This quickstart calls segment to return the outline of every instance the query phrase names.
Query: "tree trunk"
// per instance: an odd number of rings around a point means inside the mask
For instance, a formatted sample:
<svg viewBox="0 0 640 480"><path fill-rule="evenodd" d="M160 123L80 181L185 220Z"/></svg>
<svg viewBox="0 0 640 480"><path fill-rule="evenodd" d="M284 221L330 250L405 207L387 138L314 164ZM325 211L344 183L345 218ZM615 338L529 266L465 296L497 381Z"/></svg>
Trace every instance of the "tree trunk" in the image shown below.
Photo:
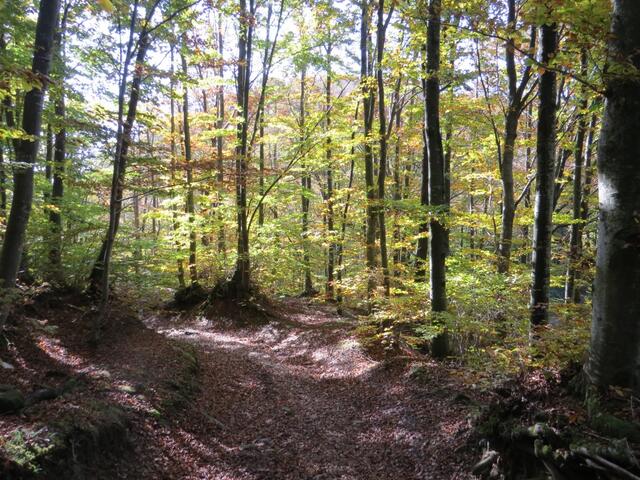
<svg viewBox="0 0 640 480"><path fill-rule="evenodd" d="M349 173L349 180L347 188L347 195L341 217L340 239L337 245L337 251L336 253L337 259L336 300L340 306L343 300L342 291L342 283L344 272L343 266L344 250L344 246L346 235L347 221L351 198L351 192L353 185L355 165L355 146L354 142L356 130L352 130L351 139L351 145L350 153L351 159ZM359 106L359 102L356 107L354 118L354 122L358 120Z"/></svg>
<svg viewBox="0 0 640 480"><path fill-rule="evenodd" d="M217 122L216 126L218 133L216 140L216 184L218 192L218 205L220 205L222 200L221 196L224 180L224 161L223 157L224 139L220 132L224 128L225 114L225 106L224 85L219 85L217 93ZM223 58L224 50L224 37L222 29L222 13L220 13L218 20L218 28L217 41L218 53L220 57L219 75L221 80L224 78L224 62ZM226 243L224 223L222 215L219 213L220 226L218 232L218 252L226 256Z"/></svg>
<svg viewBox="0 0 640 480"><path fill-rule="evenodd" d="M251 288L250 269L250 259L247 214L247 186L249 95L251 78L251 65L254 24L253 20L255 1L249 0L249 9L247 9L247 0L240 0L240 20L238 41L237 86L237 98L239 115L237 126L237 143L235 151L237 228L237 251L236 268L232 280L233 294L237 297L247 296Z"/></svg>
<svg viewBox="0 0 640 480"><path fill-rule="evenodd" d="M303 155L301 162L302 173L301 182L302 191L301 198L302 223L301 228L301 235L303 251L303 260L304 278L303 295L310 295L314 293L311 274L308 234L309 224L310 197L311 193L311 178ZM302 145L306 140L306 132L305 128L306 114L306 65L302 67L300 81L300 141Z"/></svg>
<svg viewBox="0 0 640 480"><path fill-rule="evenodd" d="M327 234L329 238L329 247L327 253L327 275L325 293L326 300L333 300L335 291L334 284L335 257L337 246L334 238L335 234L334 230L333 183L333 167L331 131L332 85L331 57L332 49L331 42L326 46L327 62L325 100L327 138L325 144L325 152L327 165L326 176L327 185L326 192L326 224Z"/></svg>
<svg viewBox="0 0 640 480"><path fill-rule="evenodd" d="M259 128L259 194L261 198L265 192L265 183L264 179L265 175L265 147L264 143L265 139L264 134L264 123L261 121ZM261 202L258 208L258 225L263 227L264 223L264 206Z"/></svg>
<svg viewBox="0 0 640 480"><path fill-rule="evenodd" d="M380 249L381 263L383 275L383 284L385 296L390 296L390 278L388 260L386 225L385 186L386 177L388 149L387 142L387 123L385 103L385 95L383 69L383 61L387 26L384 15L384 0L378 0L376 43L377 58L376 65L376 76L378 99L379 143L379 165L377 198L378 202L378 223L380 238ZM389 15L390 17L393 12L393 6Z"/></svg>
<svg viewBox="0 0 640 480"><path fill-rule="evenodd" d="M56 120L59 124L55 133L53 163L51 167L52 179L52 187L50 201L49 219L51 226L51 242L49 252L49 265L50 280L60 284L64 282L62 267L62 218L61 211L64 192L64 182L66 147L66 130L65 93L64 89L65 69L64 40L68 7L67 3L60 24L59 29L55 36L55 41L59 64L60 74L58 81L60 90L59 96L55 101L54 112Z"/></svg>
<svg viewBox="0 0 640 480"><path fill-rule="evenodd" d="M448 237L443 219L447 214L449 206L446 202L446 188L444 156L440 126L439 98L440 94L439 76L440 70L440 24L441 0L429 0L429 18L427 27L426 114L426 133L429 151L429 203L438 211L432 215L430 223L430 279L431 309L434 314L434 322L441 324L443 331L432 340L432 355L437 358L446 356L449 350L447 330L442 318L437 318L447 310L446 280L446 268L445 263L448 250Z"/></svg>
<svg viewBox="0 0 640 480"><path fill-rule="evenodd" d="M531 323L533 327L547 323L548 319L551 252L552 217L554 198L554 178L555 156L556 73L549 69L544 69L540 75L539 86L539 103L537 133L537 160L536 164L537 178L535 201L533 242L533 265L530 309L531 307ZM555 24L546 24L541 27L540 63L544 65L548 64L555 54L557 47L557 32Z"/></svg>
<svg viewBox="0 0 640 480"><path fill-rule="evenodd" d="M505 61L507 69L509 96L508 107L505 117L505 126L503 150L500 169L502 184L502 224L499 250L498 269L499 273L505 273L509 270L513 239L513 229L515 213L515 204L513 166L519 119L522 112L524 91L529 81L531 68L527 66L523 74L520 84L518 84L514 52L515 47L513 37L509 37L506 43L505 52ZM515 0L508 0L508 28L515 33L517 19ZM535 29L531 29L530 49L535 46Z"/></svg>
<svg viewBox="0 0 640 480"><path fill-rule="evenodd" d="M589 197L591 194L593 171L592 163L593 147L598 121L598 116L596 112L592 116L588 132L585 159L585 174L583 192L581 196L582 201L581 216L583 222L587 222L589 215Z"/></svg>
<svg viewBox="0 0 640 480"><path fill-rule="evenodd" d="M192 185L193 179L193 172L189 115L189 107L188 88L186 82L188 75L187 61L184 52L181 55L181 60L182 72L184 77L183 84L183 122L184 152L186 175L187 190L186 201L186 212L188 216L189 228L189 269L191 285L195 285L198 281L197 266L197 236L194 225L195 221L195 201L194 190ZM183 35L183 43L182 47L186 50L186 35Z"/></svg>
<svg viewBox="0 0 640 480"><path fill-rule="evenodd" d="M520 263L525 264L530 264L530 254L528 253L529 247L529 227L526 223L522 228L522 232L523 252L520 257ZM527 116L527 128L526 139L529 140L532 138L531 129L532 131L532 125L533 105L529 104ZM532 167L531 155L532 153L532 148L528 145L525 152L525 172L528 176ZM531 204L531 197L530 188L527 188L524 194L523 201L525 208L530 208Z"/></svg>
<svg viewBox="0 0 640 480"><path fill-rule="evenodd" d="M175 98L174 100L175 89L174 54L174 45L170 45L171 68L170 83L170 177L171 185L175 184L176 180L177 160L176 131ZM180 249L180 243L177 238L179 229L178 218L175 204L172 203L171 207L172 221L172 228L175 239L176 252L179 253ZM186 287L184 265L181 256L176 259L177 265L177 272L178 288L183 289ZM170 197L173 199L174 195L174 190L170 189Z"/></svg>
<svg viewBox="0 0 640 480"><path fill-rule="evenodd" d="M426 281L427 261L429 242L428 231L429 233L429 222L425 219L419 226L416 254L416 281L421 282ZM428 143L426 135L426 126L423 130L423 151L421 165L421 178L420 201L421 207L426 210L421 211L421 217L427 219L427 214L426 209L429 204L429 154ZM427 100L426 91L426 87L423 89L424 93L425 113Z"/></svg>
<svg viewBox="0 0 640 480"><path fill-rule="evenodd" d="M6 217L7 202L6 183L6 176L4 156L4 144L0 142L0 220L3 224Z"/></svg>
<svg viewBox="0 0 640 480"><path fill-rule="evenodd" d="M41 0L36 27L35 43L32 67L32 73L42 84L40 88L34 87L25 96L23 107L22 128L30 138L21 140L16 143L16 162L20 163L14 168L14 193L0 258L0 281L6 290L14 287L23 251L26 230L32 205L34 166L38 150L44 99L52 57L54 32L56 27L60 4L59 0ZM3 303L0 319L0 331L2 330L8 311L8 303Z"/></svg>
<svg viewBox="0 0 640 480"><path fill-rule="evenodd" d="M259 193L262 198L265 192L265 156L264 133L264 119L265 97L266 89L268 78L268 72L270 65L270 56L271 46L270 37L271 21L273 9L271 1L267 6L266 31L265 45L262 63L262 81L261 90L256 121L259 127ZM264 221L264 205L262 201L258 207L258 225L263 227Z"/></svg>
<svg viewBox="0 0 640 480"><path fill-rule="evenodd" d="M606 101L599 144L598 159L599 211L597 252L590 353L586 371L592 383L601 387L616 385L633 388L637 394L640 390L640 264L640 149L640 81L637 75L640 64L640 3L627 0L615 0L609 49L611 62L621 63L606 78Z"/></svg>
<svg viewBox="0 0 640 480"><path fill-rule="evenodd" d="M367 294L369 300L375 287L376 251L376 222L377 218L375 205L376 193L374 182L374 167L373 152L370 140L373 127L374 104L375 100L370 83L371 71L369 53L369 37L370 33L369 16L369 0L361 0L360 56L360 78L363 97L364 151L366 202L366 223L365 240L366 244Z"/></svg>
<svg viewBox="0 0 640 480"><path fill-rule="evenodd" d="M582 232L583 228L582 219L582 199L583 187L582 183L583 169L583 147L587 129L588 128L587 121L586 110L588 106L588 101L586 88L583 85L581 95L582 97L579 104L578 121L578 130L576 135L574 157L573 188L573 218L574 222L571 226L570 243L570 252L568 260L565 287L565 303L579 303L580 299L580 291L576 287L576 281L579 274L578 267L580 261L581 255ZM587 69L587 53L584 49L581 54L581 76L586 79Z"/></svg>
<svg viewBox="0 0 640 480"><path fill-rule="evenodd" d="M128 158L128 152L131 142L131 134L136 117L144 71L144 63L150 43L150 39L147 29L156 7L157 3L146 13L145 26L139 36L127 112L126 119L122 121L124 102L124 98L128 75L129 57L134 49L134 32L137 21L137 2L131 15L130 34L120 87L119 98L118 127L109 209L109 224L106 236L103 242L89 279L89 291L94 294L99 292L106 305L109 292L109 274L112 251L119 225L124 188L124 182Z"/></svg>

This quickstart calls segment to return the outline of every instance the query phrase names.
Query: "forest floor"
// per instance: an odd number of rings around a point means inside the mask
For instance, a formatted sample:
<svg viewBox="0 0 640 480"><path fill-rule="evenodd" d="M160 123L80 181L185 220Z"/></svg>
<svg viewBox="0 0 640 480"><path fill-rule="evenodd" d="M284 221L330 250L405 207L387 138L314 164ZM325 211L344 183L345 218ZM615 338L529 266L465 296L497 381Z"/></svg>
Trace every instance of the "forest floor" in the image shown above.
<svg viewBox="0 0 640 480"><path fill-rule="evenodd" d="M96 348L85 344L87 304L72 296L31 302L7 333L10 343L7 351L0 349L0 358L14 368L1 370L1 384L16 385L27 394L27 406L18 413L0 416L0 439L4 439L4 466L4 478L26 478L28 469L41 471L37 478L57 478L70 461L75 464L68 474L81 478L183 479L255 480L301 479L473 479L469 472L479 456L470 443L473 396L456 378L454 370L413 352L390 360L375 360L363 351L352 332L358 319L336 315L336 307L302 299L285 299L273 304L265 321L240 325L221 313L183 316L165 311L142 314L143 323L128 311L113 311L101 343ZM32 458L55 442L48 433L64 424L63 418L71 418L74 427L66 440L73 454L71 460L40 462ZM91 435L77 436L80 412L101 410L95 405L115 405L124 415L107 415L111 433L102 436L99 426L91 426ZM55 391L55 398L30 404L28 393L44 386ZM91 442L102 451L99 458L81 446ZM126 434L120 438L113 424L124 424Z"/></svg>

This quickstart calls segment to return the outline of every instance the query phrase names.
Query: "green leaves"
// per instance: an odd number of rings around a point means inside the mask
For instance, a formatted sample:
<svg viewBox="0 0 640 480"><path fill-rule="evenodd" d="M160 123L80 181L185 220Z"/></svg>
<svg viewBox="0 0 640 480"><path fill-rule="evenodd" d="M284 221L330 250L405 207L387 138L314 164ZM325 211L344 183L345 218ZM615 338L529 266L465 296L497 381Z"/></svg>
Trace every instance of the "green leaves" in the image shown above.
<svg viewBox="0 0 640 480"><path fill-rule="evenodd" d="M105 11L108 13L113 13L115 9L114 6L110 0L97 0L98 5Z"/></svg>

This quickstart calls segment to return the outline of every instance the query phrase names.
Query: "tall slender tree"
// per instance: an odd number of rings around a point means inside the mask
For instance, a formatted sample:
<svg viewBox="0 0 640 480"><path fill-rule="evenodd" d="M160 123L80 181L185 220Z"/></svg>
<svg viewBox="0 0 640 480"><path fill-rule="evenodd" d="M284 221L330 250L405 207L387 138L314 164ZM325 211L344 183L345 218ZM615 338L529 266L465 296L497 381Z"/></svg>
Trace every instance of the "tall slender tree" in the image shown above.
<svg viewBox="0 0 640 480"><path fill-rule="evenodd" d="M377 198L378 202L378 213L377 217L380 241L380 254L383 273L383 284L386 296L390 296L390 277L388 259L386 225L385 188L386 175L387 171L388 141L387 113L385 103L385 90L383 64L386 38L386 31L393 14L395 4L392 4L388 15L385 20L385 5L384 0L378 0L376 34L376 80L378 99L379 147L378 180Z"/></svg>
<svg viewBox="0 0 640 480"><path fill-rule="evenodd" d="M253 42L255 6L255 0L239 0L240 12L239 23L236 97L238 110L238 115L236 132L237 140L235 151L236 198L237 228L237 255L235 271L231 280L230 293L238 297L246 296L250 291L251 286L250 265L249 238L247 207L247 179L249 150L248 145L249 95L251 84L251 65Z"/></svg>
<svg viewBox="0 0 640 480"><path fill-rule="evenodd" d="M429 204L429 146L426 125L427 121L426 117L428 97L427 92L427 76L425 75L421 80L423 106L424 108L424 118L423 116L424 127L421 131L422 143L422 154L420 168L421 177L420 192L420 204L424 211L421 215L424 220L419 224L418 231L418 238L416 248L416 281L421 282L426 281L428 250L429 252L429 223L426 211ZM426 44L422 47L423 63L423 69L427 72L426 57Z"/></svg>
<svg viewBox="0 0 640 480"><path fill-rule="evenodd" d="M186 34L182 34L182 41L181 63L183 78L183 104L182 106L183 122L184 157L185 163L187 189L185 210L188 216L189 228L189 269L191 284L193 286L198 283L197 263L197 236L194 224L195 222L195 197L193 183L193 162L189 110L189 94L187 82L188 76L188 69L186 55L187 45L186 38Z"/></svg>
<svg viewBox="0 0 640 480"><path fill-rule="evenodd" d="M449 207L446 201L445 168L444 155L440 125L440 58L441 0L430 0L428 14L426 56L426 103L426 135L429 153L429 203L434 209L430 223L430 283L431 311L438 317L447 311L446 274L446 258L449 249L448 240L444 219L447 215ZM437 357L444 357L449 351L447 327L443 324L444 331L436 336L432 343L432 356ZM442 319L437 319L437 323L442 323Z"/></svg>
<svg viewBox="0 0 640 480"><path fill-rule="evenodd" d="M141 30L136 40L136 27L139 21L138 14L139 5L137 0L131 12L129 28L129 34L120 81L118 99L118 124L116 136L116 143L109 208L109 223L105 237L89 278L89 292L100 294L104 302L108 300L109 284L109 272L113 248L121 217L126 169L128 162L128 154L132 139L133 127L137 116L137 112L145 69L144 65L147 53L151 43L150 31L152 18L160 0L155 0L146 11ZM130 89L129 99L125 115L125 99L129 76L129 70L133 59L134 66Z"/></svg>
<svg viewBox="0 0 640 480"><path fill-rule="evenodd" d="M55 35L55 46L58 69L58 93L54 103L54 112L57 124L53 148L53 163L51 167L52 181L52 186L50 198L49 220L51 225L51 242L49 250L49 268L50 280L59 284L64 283L62 268L62 218L61 211L64 192L64 179L66 155L66 128L65 83L65 55L64 51L65 45L66 26L70 4L66 2L59 24L58 30Z"/></svg>
<svg viewBox="0 0 640 480"><path fill-rule="evenodd" d="M579 303L580 299L580 291L576 286L576 281L579 274L578 267L581 256L582 233L583 229L582 211L584 144L588 128L588 120L587 116L588 100L586 86L581 87L581 96L578 107L579 108L574 150L573 195L573 222L571 226L570 241L570 253L567 267L565 287L565 302ZM581 53L581 76L585 79L587 72L587 52L584 48Z"/></svg>
<svg viewBox="0 0 640 480"><path fill-rule="evenodd" d="M537 134L536 151L537 155L536 166L537 177L535 197L533 244L533 263L531 297L530 303L531 311L531 325L535 327L548 322L550 269L551 262L552 220L554 197L556 122L556 74L553 68L545 68L556 54L557 48L557 28L555 23L545 23L541 28L539 55L540 67Z"/></svg>
<svg viewBox="0 0 640 480"><path fill-rule="evenodd" d="M509 35L505 47L505 61L507 70L508 88L508 103L505 115L505 125L502 155L499 159L502 184L502 225L499 249L499 255L498 270L502 273L507 272L509 268L513 239L513 229L516 205L515 201L513 167L519 119L527 103L526 89L531 77L531 64L526 66L519 83L517 77L517 70L515 60L515 44L513 36L515 34L517 21L515 0L507 0L508 12L508 27ZM535 28L532 27L530 38L530 50L535 47Z"/></svg>
<svg viewBox="0 0 640 480"><path fill-rule="evenodd" d="M303 251L303 273L304 277L303 290L303 295L307 296L314 294L311 272L309 245L308 237L309 233L310 197L312 191L311 178L306 161L306 155L303 154L301 158L301 167L302 171L301 180L301 235ZM299 108L300 116L299 120L300 136L300 144L304 144L307 138L306 125L306 102L307 80L307 64L303 63L300 73L300 95Z"/></svg>
<svg viewBox="0 0 640 480"><path fill-rule="evenodd" d="M43 103L48 80L54 46L54 35L58 19L60 0L41 0L36 26L34 52L31 71L37 83L25 96L23 104L22 127L27 137L15 142L15 152L17 165L14 169L14 193L0 257L0 275L1 287L7 292L14 287L23 252L26 228L28 223L32 205L34 168L37 154L41 130ZM3 328L8 312L6 298L0 311L0 332Z"/></svg>

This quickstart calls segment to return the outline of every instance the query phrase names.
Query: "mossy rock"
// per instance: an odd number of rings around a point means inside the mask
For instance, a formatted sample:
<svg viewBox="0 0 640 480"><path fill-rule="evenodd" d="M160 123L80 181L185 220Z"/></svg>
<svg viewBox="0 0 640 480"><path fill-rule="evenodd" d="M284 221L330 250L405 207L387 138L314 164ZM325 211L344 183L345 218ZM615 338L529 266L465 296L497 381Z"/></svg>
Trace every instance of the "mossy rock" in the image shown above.
<svg viewBox="0 0 640 480"><path fill-rule="evenodd" d="M591 419L590 423L592 428L602 435L618 439L625 438L630 441L636 443L640 442L640 426L632 422L626 421L608 413L596 413Z"/></svg>
<svg viewBox="0 0 640 480"><path fill-rule="evenodd" d="M180 308L187 308L192 307L204 301L208 298L208 293L202 286L197 283L195 283L179 290L174 294L173 306Z"/></svg>
<svg viewBox="0 0 640 480"><path fill-rule="evenodd" d="M68 413L44 428L37 430L46 434L46 441L37 440L30 435L14 436L11 447L13 453L4 467L0 467L0 477L4 480L37 478L66 479L70 480L95 478L95 473L103 465L109 465L128 451L130 444L128 436L128 415L124 410L114 405L102 402L94 402L80 408L72 413Z"/></svg>
<svg viewBox="0 0 640 480"><path fill-rule="evenodd" d="M9 387L0 391L0 414L5 414L19 411L24 407L26 401L24 395L18 390L14 388Z"/></svg>

